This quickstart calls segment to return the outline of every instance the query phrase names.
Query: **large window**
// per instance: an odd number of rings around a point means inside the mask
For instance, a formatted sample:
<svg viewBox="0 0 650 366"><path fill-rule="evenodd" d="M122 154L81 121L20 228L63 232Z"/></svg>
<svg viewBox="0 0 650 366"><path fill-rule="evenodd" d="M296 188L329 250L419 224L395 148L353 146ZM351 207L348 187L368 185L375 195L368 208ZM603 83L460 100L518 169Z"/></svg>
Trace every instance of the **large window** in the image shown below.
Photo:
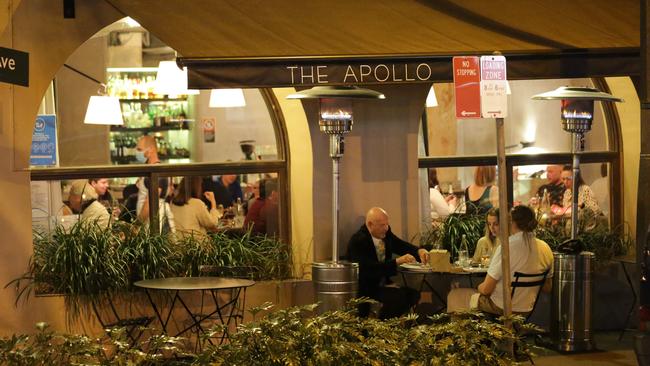
<svg viewBox="0 0 650 366"><path fill-rule="evenodd" d="M58 72L47 95L55 102L44 101L39 114L55 115L56 153L54 162L33 161L32 180L34 224L42 229L57 223L74 221L79 211L69 199L73 180L108 179L111 200L103 202L110 209L115 205L124 206L129 198L122 193L127 186L148 191L152 188L141 185L144 180L157 182L166 177L177 190L182 177L202 177L206 181L216 181L223 176L233 176L244 206L261 178L274 179L278 185L278 235L288 241L287 203L287 156L285 148L285 133L277 102L271 91L263 89L242 89L244 105L222 105L223 98L209 90L172 93L161 88L157 78L159 61L175 61L176 52L140 26L122 20L99 32L76 50ZM98 93L98 81L106 85L105 93L118 98L124 125L96 125L84 123L89 97ZM150 208L157 211L159 207L154 201Z"/></svg>
<svg viewBox="0 0 650 366"><path fill-rule="evenodd" d="M544 101L530 100L531 96L565 85L596 87L604 91L604 84L598 80L582 79L553 80L510 81L509 110L505 123L508 187L507 192L498 192L507 195L509 204L518 203L527 203L538 194L538 188L549 181L546 172L547 165L563 165L571 163L571 135L561 128L559 101ZM443 194L453 191L459 198L459 210L463 209L462 201L465 189L474 182L475 166L496 166L496 127L493 119L455 120L453 84L434 84L439 106L426 108L422 120L419 167L436 169L439 187ZM602 211L612 223L618 224L621 220L620 203L620 191L612 190L620 174L618 132L618 121L607 105L596 103L595 117L591 131L585 135L584 150L581 161L582 174L586 184L590 185L595 192ZM426 216L430 207L429 198L425 197L423 188L422 215ZM421 169L420 184L426 188L428 173L427 169Z"/></svg>

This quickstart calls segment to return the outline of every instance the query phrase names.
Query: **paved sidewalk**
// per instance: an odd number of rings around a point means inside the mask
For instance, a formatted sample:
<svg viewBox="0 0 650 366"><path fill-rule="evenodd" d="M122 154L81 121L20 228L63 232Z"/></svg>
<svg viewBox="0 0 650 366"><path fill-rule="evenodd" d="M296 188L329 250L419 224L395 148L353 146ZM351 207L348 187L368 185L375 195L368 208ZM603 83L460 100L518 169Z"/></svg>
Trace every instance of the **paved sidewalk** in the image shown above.
<svg viewBox="0 0 650 366"><path fill-rule="evenodd" d="M619 331L609 331L605 332L595 332L594 337L597 350L592 352L576 353L561 353L546 349L537 350L538 356L533 359L536 366L592 365L595 366L606 365L633 366L637 365L636 357L633 346L634 340L634 332L626 332L621 340L618 340L620 333Z"/></svg>

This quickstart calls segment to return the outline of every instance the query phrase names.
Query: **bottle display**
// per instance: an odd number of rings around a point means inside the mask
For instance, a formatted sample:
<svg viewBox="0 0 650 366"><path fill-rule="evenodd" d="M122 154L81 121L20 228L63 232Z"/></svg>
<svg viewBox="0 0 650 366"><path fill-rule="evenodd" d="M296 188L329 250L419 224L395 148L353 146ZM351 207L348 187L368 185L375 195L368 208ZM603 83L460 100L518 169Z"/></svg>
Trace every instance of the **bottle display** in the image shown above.
<svg viewBox="0 0 650 366"><path fill-rule="evenodd" d="M174 159L174 162L189 162L190 156L190 136L189 131L192 120L188 118L189 110L189 97L185 95L178 95L170 96L157 94L154 87L157 68L115 68L107 70L107 89L108 95L119 97L124 121L124 126L111 126L110 141L111 159L114 164L127 164L136 162L135 155L137 142L140 137L146 134L155 136L159 158L164 161Z"/></svg>

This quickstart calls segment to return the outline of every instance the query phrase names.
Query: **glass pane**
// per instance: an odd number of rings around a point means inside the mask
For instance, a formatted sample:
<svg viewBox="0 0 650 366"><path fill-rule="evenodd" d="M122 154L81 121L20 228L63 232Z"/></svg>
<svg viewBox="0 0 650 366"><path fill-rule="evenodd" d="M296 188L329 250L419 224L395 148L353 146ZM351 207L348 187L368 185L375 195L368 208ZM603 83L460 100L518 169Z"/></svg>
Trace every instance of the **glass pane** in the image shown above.
<svg viewBox="0 0 650 366"><path fill-rule="evenodd" d="M175 95L166 89L170 84L157 82L159 61L175 60L176 52L140 27L131 27L120 21L99 32L76 50L57 73L54 82L56 109L52 107L42 113L55 115L50 141L56 140L56 161L34 161L35 166L73 167L149 163L166 163L219 162L253 160L275 160L278 155L273 120L260 89L234 90L243 95L245 106L224 106L225 96L217 94L213 99L211 90L203 90L194 94L190 91L177 91ZM124 125L89 124L85 122L89 98L100 92L117 99ZM98 82L107 84L105 90L101 90ZM40 142L39 149L45 146ZM99 116L109 115L105 112Z"/></svg>
<svg viewBox="0 0 650 366"><path fill-rule="evenodd" d="M555 215L571 215L567 210L570 206L570 197L564 192L571 183L566 177L571 176L571 166L551 165L529 165L513 167L513 186L514 202L531 205L537 208L544 206L550 206ZM590 208L598 214L602 213L604 217L609 218L610 210L610 198L611 194L609 176L611 169L610 164L604 163L592 163L590 164L581 164L581 174L586 187L581 189L581 193L579 197L579 204L581 208Z"/></svg>
<svg viewBox="0 0 650 366"><path fill-rule="evenodd" d="M183 235L190 233L227 232L243 233L250 228L254 233L271 236L279 236L279 193L277 173L245 175L252 183L242 183L243 176L228 174L218 176L162 177L158 179L159 201L159 223L161 232ZM124 224L122 223L149 226L149 212L148 201L150 182L148 178L131 177L127 178L99 178L53 181L35 181L31 182L33 227L36 232L49 233L61 224L67 230L80 221L96 221L101 228Z"/></svg>
<svg viewBox="0 0 650 366"><path fill-rule="evenodd" d="M422 175L429 178L421 180L421 184L425 184L428 188L426 196L422 198L422 207L428 208L422 212L430 212L431 219L436 220L443 219L451 213L474 213L483 214L492 207L498 206L499 193L497 184L495 167L486 166L482 167L464 167L420 169Z"/></svg>
<svg viewBox="0 0 650 366"><path fill-rule="evenodd" d="M511 92L508 103L509 112L505 122L506 153L522 153L571 152L571 139L570 134L562 130L560 119L560 101L542 101L530 99L533 95L552 90L564 85L579 86L593 86L590 79L559 79L555 80L525 80L509 81ZM493 119L455 119L455 110L454 87L452 83L434 84L438 106L425 108L427 117L429 156L451 156L492 155L496 154L496 138L495 125ZM592 130L586 134L585 151L603 151L608 149L607 131L605 127L603 110L601 103L596 103Z"/></svg>

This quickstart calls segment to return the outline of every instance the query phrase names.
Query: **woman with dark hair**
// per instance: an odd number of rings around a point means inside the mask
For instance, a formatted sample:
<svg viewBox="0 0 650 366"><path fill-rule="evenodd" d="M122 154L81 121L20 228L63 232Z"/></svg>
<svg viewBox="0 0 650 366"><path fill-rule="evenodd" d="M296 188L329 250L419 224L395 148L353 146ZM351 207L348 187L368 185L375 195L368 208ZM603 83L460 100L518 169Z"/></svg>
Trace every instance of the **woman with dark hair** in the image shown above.
<svg viewBox="0 0 650 366"><path fill-rule="evenodd" d="M478 240L472 261L476 263L481 263L484 257L490 258L493 254L496 247L501 244L498 240L499 226L499 208L491 208L486 215L486 220L485 235Z"/></svg>
<svg viewBox="0 0 650 366"><path fill-rule="evenodd" d="M515 272L530 274L537 274L549 270L543 290L550 291L553 261L553 254L547 243L535 237L533 231L537 227L537 223L534 212L528 206L520 205L514 207L511 211L511 234L509 238L510 271L509 275L513 279ZM501 252L503 245L499 245L496 249L490 263L485 280L478 287L478 293L471 289L455 289L450 292L448 298L448 311L466 310L467 307L498 315L503 315L503 284L502 257ZM532 311L538 289L534 287L523 287L516 290L512 302L512 313L526 314Z"/></svg>
<svg viewBox="0 0 650 366"><path fill-rule="evenodd" d="M578 184L578 209L589 209L595 214L599 214L602 212L599 206L592 190L584 181L579 171L577 176ZM562 170L561 179L566 188L563 196L562 203L563 207L561 209L557 208L554 208L554 212L569 215L571 214L572 197L573 182L572 169L572 165L565 165Z"/></svg>
<svg viewBox="0 0 650 366"><path fill-rule="evenodd" d="M171 209L174 219L176 231L185 235L191 235L195 234L204 235L209 231L217 231L217 222L220 217L214 195L212 191L203 192L202 187L202 181L201 177L195 176L194 177L184 178L181 181L177 192L172 201ZM203 196L210 202L210 208L209 210L200 198Z"/></svg>
<svg viewBox="0 0 650 366"><path fill-rule="evenodd" d="M451 194L445 198L440 191L439 184L437 177L437 170L434 168L428 170L428 180L431 209L431 219L444 218L456 210L456 195Z"/></svg>

